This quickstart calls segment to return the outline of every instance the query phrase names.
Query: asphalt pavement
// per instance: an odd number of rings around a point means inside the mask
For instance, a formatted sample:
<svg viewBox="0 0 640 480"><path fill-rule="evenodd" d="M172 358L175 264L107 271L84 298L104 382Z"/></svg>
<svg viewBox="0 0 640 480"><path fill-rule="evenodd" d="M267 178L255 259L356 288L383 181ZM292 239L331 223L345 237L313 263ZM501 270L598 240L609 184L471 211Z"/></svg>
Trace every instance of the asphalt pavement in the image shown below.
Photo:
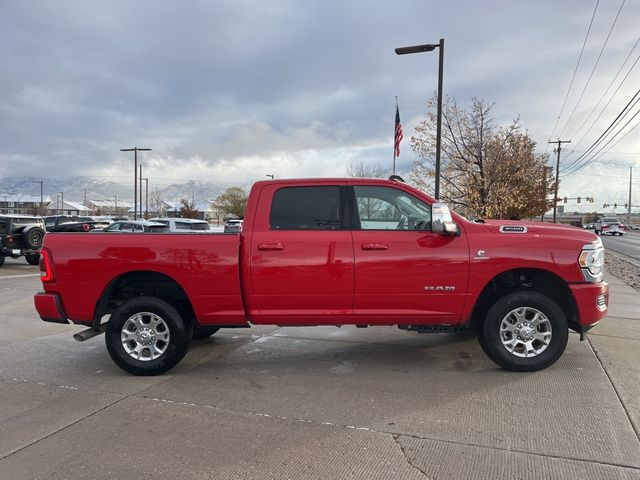
<svg viewBox="0 0 640 480"><path fill-rule="evenodd" d="M640 265L640 231L628 231L622 236L602 235L601 238L605 248L611 250L626 259Z"/></svg>
<svg viewBox="0 0 640 480"><path fill-rule="evenodd" d="M640 479L640 294L611 276L611 314L582 342L572 333L565 355L545 371L524 374L504 372L485 357L475 338L468 335L438 334L423 335L386 326L366 329L328 327L300 328L255 327L247 330L225 330L208 339L196 342L182 364L167 374L156 377L133 377L119 370L109 359L102 335L80 344L71 337L80 327L41 323L32 307L32 296L40 287L36 269L21 261L9 261L0 270L0 479L131 479L135 478L184 479L340 479L345 478L378 479Z"/></svg>

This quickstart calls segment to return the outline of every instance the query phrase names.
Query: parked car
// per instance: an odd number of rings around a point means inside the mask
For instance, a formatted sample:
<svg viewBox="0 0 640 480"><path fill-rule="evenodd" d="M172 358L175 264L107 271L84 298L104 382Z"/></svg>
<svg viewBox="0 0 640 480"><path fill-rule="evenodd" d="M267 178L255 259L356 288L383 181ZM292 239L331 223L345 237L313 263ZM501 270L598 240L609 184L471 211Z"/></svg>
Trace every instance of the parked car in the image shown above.
<svg viewBox="0 0 640 480"><path fill-rule="evenodd" d="M93 230L94 232L123 233L140 233L144 232L159 233L168 233L169 229L167 226L161 223L149 221L125 220L123 221L116 221L104 229L99 229Z"/></svg>
<svg viewBox="0 0 640 480"><path fill-rule="evenodd" d="M40 257L40 250L45 233L44 222L41 217L17 215L0 215L0 267L4 264L6 257L18 258L23 255L30 265L38 265Z"/></svg>
<svg viewBox="0 0 640 480"><path fill-rule="evenodd" d="M104 221L97 221L90 217L82 217L74 216L58 215L56 216L44 216L45 227L47 232L88 232L92 230L104 228L110 224Z"/></svg>
<svg viewBox="0 0 640 480"><path fill-rule="evenodd" d="M588 224L584 224L583 227L584 229L588 229L592 230L595 229L595 224L593 223L586 223Z"/></svg>
<svg viewBox="0 0 640 480"><path fill-rule="evenodd" d="M209 232L210 228L209 223L203 220L184 218L157 217L149 219L149 221L165 224L171 232L181 233L198 232Z"/></svg>
<svg viewBox="0 0 640 480"><path fill-rule="evenodd" d="M249 327L253 325L396 325L401 329L420 333L466 331L477 333L481 347L492 360L509 371L533 371L546 368L560 358L567 344L569 328L583 335L607 315L609 287L603 280L604 251L601 239L584 229L532 222L489 220L472 224L422 192L396 180L348 179L273 180L256 183L251 189L246 210L247 225L240 235L191 235L187 241L180 235L73 235L47 234L42 251L41 276L44 291L35 295L35 306L43 321L83 324L91 328L75 335L80 341L106 331L106 348L117 366L135 375L157 375L174 367L186 354L192 339L213 335L220 327Z"/></svg>
<svg viewBox="0 0 640 480"><path fill-rule="evenodd" d="M229 219L225 224L224 229L224 233L241 233L242 231L243 224L243 220L235 219Z"/></svg>
<svg viewBox="0 0 640 480"><path fill-rule="evenodd" d="M627 229L625 225L616 217L604 217L599 219L595 226L595 233L598 235L603 235L607 234L614 235L618 235L622 236Z"/></svg>

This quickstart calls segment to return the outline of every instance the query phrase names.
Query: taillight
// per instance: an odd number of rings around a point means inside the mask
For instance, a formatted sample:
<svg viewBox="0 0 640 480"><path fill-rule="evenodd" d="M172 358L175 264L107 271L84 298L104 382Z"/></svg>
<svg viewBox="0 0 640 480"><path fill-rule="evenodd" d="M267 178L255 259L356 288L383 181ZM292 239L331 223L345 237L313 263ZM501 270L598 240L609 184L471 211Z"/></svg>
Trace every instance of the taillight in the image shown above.
<svg viewBox="0 0 640 480"><path fill-rule="evenodd" d="M90 225L88 224L82 224L82 228L84 232L86 232L90 231Z"/></svg>
<svg viewBox="0 0 640 480"><path fill-rule="evenodd" d="M39 264L41 280L44 283L51 283L55 281L55 277L53 268L53 264L52 260L51 255L48 249L42 248L40 252L40 260Z"/></svg>
<svg viewBox="0 0 640 480"><path fill-rule="evenodd" d="M14 239L12 235L7 235L6 240L7 243L13 243Z"/></svg>

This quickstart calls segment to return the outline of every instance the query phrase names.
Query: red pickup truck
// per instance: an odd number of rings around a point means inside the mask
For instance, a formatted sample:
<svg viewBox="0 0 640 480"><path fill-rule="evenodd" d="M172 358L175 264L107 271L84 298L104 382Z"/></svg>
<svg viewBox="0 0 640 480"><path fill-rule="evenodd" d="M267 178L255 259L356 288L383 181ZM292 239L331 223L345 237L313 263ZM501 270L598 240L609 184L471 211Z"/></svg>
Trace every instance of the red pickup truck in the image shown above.
<svg viewBox="0 0 640 480"><path fill-rule="evenodd" d="M608 286L603 280L604 250L598 236L578 228L530 222L502 221L471 222L411 186L395 180L349 179L308 179L257 182L250 192L242 234L110 234L77 235L60 233L46 234L40 267L44 291L35 295L35 306L42 320L90 326L75 336L80 340L106 331L106 346L114 362L132 375L152 375L167 371L185 357L192 339L208 336L220 328L270 324L282 326L355 325L362 327L391 324L416 333L473 330L486 354L504 369L527 372L545 368L559 359L567 344L569 328L583 334L607 314Z"/></svg>

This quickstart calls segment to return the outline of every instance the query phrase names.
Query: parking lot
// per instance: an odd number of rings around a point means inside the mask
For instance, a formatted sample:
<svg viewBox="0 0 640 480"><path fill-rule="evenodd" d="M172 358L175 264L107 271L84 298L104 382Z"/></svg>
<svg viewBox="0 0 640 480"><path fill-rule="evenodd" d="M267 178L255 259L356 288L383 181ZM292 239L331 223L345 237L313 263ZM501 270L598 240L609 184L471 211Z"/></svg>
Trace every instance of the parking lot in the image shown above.
<svg viewBox="0 0 640 480"><path fill-rule="evenodd" d="M565 355L549 369L529 374L503 372L484 355L474 337L467 335L410 333L389 327L362 329L347 327L286 328L268 327L222 331L211 338L195 342L185 360L170 373L157 377L132 377L114 366L105 350L103 335L79 344L71 338L79 327L43 323L36 316L31 297L40 287L37 270L22 260L8 260L0 273L0 479L131 478L258 478L466 479L487 478L640 479L640 294L612 277L610 315L582 342L572 333Z"/></svg>

